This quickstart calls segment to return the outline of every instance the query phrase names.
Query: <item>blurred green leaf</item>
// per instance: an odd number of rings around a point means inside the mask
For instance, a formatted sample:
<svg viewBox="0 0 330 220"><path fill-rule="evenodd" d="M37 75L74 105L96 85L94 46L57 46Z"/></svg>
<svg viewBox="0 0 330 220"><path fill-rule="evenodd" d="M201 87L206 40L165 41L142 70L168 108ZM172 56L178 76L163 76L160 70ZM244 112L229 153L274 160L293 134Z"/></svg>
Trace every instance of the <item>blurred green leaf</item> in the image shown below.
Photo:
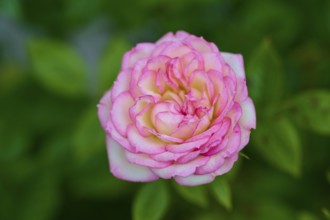
<svg viewBox="0 0 330 220"><path fill-rule="evenodd" d="M292 124L288 119L284 117L280 117L260 124L258 128L251 137L255 145L255 149L262 155L264 159L271 163L275 166L284 171L294 176L299 176L301 171L301 163L302 159L301 146L300 139L297 132L295 128Z"/></svg>
<svg viewBox="0 0 330 220"><path fill-rule="evenodd" d="M192 219L195 220L215 220L226 219L225 217L220 214L222 213L213 213L207 212L209 213L204 213L199 215Z"/></svg>
<svg viewBox="0 0 330 220"><path fill-rule="evenodd" d="M22 70L19 66L18 64L14 64L10 63L12 64L6 64L0 65L0 95L3 91L5 93L11 91L20 86L24 78L24 75L22 74Z"/></svg>
<svg viewBox="0 0 330 220"><path fill-rule="evenodd" d="M327 220L330 220L330 211L328 209L324 208L323 207L322 211L324 215Z"/></svg>
<svg viewBox="0 0 330 220"><path fill-rule="evenodd" d="M253 209L249 211L249 219L258 220L290 220L295 219L295 216L293 212L290 208L290 206L288 206L279 201L271 200L263 200L258 203L254 204L253 204L248 208Z"/></svg>
<svg viewBox="0 0 330 220"><path fill-rule="evenodd" d="M330 171L327 171L326 176L327 179L329 184L330 184Z"/></svg>
<svg viewBox="0 0 330 220"><path fill-rule="evenodd" d="M141 188L137 194L133 204L133 220L158 220L162 218L165 214L168 208L169 204L169 194L166 183L162 181L155 181L157 182L147 183Z"/></svg>
<svg viewBox="0 0 330 220"><path fill-rule="evenodd" d="M253 100L256 106L261 106L263 107L268 106L273 103L279 101L283 93L283 72L282 65L278 56L272 47L271 42L266 38L261 44L255 51L247 64L247 79L249 94Z"/></svg>
<svg viewBox="0 0 330 220"><path fill-rule="evenodd" d="M105 152L105 137L104 133L101 128L97 115L97 109L94 105L93 107L85 109L86 110L80 119L77 125L76 131L74 135L74 155L79 161L83 161L88 159L92 157L96 154L100 152Z"/></svg>
<svg viewBox="0 0 330 220"><path fill-rule="evenodd" d="M128 51L130 49L130 45L125 38L121 37L115 37L117 38L112 38L107 46L103 52L103 53L100 60L99 69L99 84L100 92L102 93L110 88L113 82L116 78L120 71L121 66L124 53Z"/></svg>
<svg viewBox="0 0 330 220"><path fill-rule="evenodd" d="M321 134L325 134L330 135L330 91L326 90L315 90L313 91L308 91L301 94L296 97L288 102L286 107L288 107L290 115L296 123L300 126L305 128L310 129Z"/></svg>
<svg viewBox="0 0 330 220"><path fill-rule="evenodd" d="M318 220L319 218L315 215L309 212L303 211L302 213L301 211L298 215L297 219L300 220Z"/></svg>
<svg viewBox="0 0 330 220"><path fill-rule="evenodd" d="M0 161L11 161L16 159L23 155L28 151L31 146L30 145L30 138L27 132L23 130L21 129L23 128L16 128L15 132L7 128L13 128L12 125L5 125L3 121L0 118Z"/></svg>
<svg viewBox="0 0 330 220"><path fill-rule="evenodd" d="M55 176L49 172L48 174L40 175L39 174L38 179L32 181L26 189L26 194L20 199L22 203L21 202L20 206L17 219L28 220L47 220L52 218L56 212L60 201L60 194L58 188L58 183Z"/></svg>
<svg viewBox="0 0 330 220"><path fill-rule="evenodd" d="M74 50L64 43L41 39L29 41L28 50L30 54L30 58L34 75L44 87L58 94L69 96L79 96L86 93L87 81L87 76L85 72L85 67L83 61Z"/></svg>
<svg viewBox="0 0 330 220"><path fill-rule="evenodd" d="M208 205L208 198L207 191L205 187L206 186L198 186L192 187L182 186L176 183L174 185L178 193L185 199L190 202L203 208L206 208Z"/></svg>
<svg viewBox="0 0 330 220"><path fill-rule="evenodd" d="M210 184L210 188L213 193L212 193L215 197L219 203L220 205L224 206L227 210L231 210L232 208L232 198L230 186L226 179L222 177L218 177Z"/></svg>

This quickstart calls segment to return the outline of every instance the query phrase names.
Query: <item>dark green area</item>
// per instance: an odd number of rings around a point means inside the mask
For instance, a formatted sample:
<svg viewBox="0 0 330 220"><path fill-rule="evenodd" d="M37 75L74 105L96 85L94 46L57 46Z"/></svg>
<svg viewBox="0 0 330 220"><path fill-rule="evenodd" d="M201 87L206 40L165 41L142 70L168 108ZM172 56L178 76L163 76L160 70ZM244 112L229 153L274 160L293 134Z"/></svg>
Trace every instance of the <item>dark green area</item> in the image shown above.
<svg viewBox="0 0 330 220"><path fill-rule="evenodd" d="M304 0L298 1L276 0L159 0L130 1L92 0L0 0L0 219L11 220L132 219L176 219L217 220L221 219L238 220L307 220L330 219L330 0ZM248 87L257 109L257 130L251 132L251 141L243 152L249 159L242 156L232 171L209 185L190 188L174 185L172 181L160 181L152 184L130 183L116 179L109 173L104 136L96 115L96 106L101 96L112 84L118 73L123 53L139 42L155 41L168 31L184 30L216 43L220 50L244 54Z"/></svg>

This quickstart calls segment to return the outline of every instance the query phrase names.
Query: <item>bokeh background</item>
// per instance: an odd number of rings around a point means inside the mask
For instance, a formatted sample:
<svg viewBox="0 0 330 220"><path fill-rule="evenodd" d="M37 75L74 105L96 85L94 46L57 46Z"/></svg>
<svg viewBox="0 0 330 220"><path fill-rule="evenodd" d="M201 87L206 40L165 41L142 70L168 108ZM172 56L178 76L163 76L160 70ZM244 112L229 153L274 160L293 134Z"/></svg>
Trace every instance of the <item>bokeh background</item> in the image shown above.
<svg viewBox="0 0 330 220"><path fill-rule="evenodd" d="M299 1L277 0L145 0L141 1L83 0L0 0L0 219L5 220L139 219L148 220L166 219L221 220L307 220L330 219L330 0L303 0ZM184 30L216 43L221 51L240 53L244 55L249 92L254 100L257 110L257 129L251 133L251 141L230 173L218 178L214 183L198 187L181 187L171 181L159 181L155 183L130 183L115 179L108 171L104 134L97 119L96 106L103 93L110 88L119 70L122 54L138 42L155 41L168 31Z"/></svg>

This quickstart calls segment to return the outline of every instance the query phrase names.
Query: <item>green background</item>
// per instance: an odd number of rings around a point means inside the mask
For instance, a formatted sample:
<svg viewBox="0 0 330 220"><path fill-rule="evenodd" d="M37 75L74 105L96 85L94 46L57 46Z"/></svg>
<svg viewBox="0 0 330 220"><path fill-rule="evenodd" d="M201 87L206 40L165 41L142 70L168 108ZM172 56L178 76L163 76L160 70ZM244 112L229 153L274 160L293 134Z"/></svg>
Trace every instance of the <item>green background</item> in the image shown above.
<svg viewBox="0 0 330 220"><path fill-rule="evenodd" d="M330 219L330 0L303 0L299 1L277 0L218 0L155 0L133 1L92 0L0 0L0 219L7 220L135 219L152 220L162 219L215 220L223 219L230 220L307 220ZM231 172L217 179L211 184L198 187L182 187L171 181L158 181L154 183L130 183L115 179L108 171L104 135L97 118L96 106L103 93L110 88L119 70L122 54L139 42L154 42L168 31L184 30L217 44L221 51L240 53L244 56L249 93L255 102L257 113L257 129L251 133L251 140Z"/></svg>

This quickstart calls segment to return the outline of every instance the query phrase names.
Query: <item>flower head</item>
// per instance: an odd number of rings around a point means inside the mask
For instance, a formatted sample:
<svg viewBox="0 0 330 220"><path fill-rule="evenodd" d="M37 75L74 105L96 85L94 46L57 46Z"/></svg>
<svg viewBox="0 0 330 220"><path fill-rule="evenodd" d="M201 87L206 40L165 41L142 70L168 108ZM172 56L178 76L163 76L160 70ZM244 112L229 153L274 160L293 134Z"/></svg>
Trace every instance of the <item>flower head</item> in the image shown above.
<svg viewBox="0 0 330 220"><path fill-rule="evenodd" d="M121 70L113 86L102 98L98 106L98 114L102 125L107 135L107 148L111 171L114 176L125 180L146 182L162 178L166 179L173 178L182 185L197 185L211 182L216 176L221 175L229 171L238 157L239 151L249 143L250 129L256 127L255 109L252 101L248 96L246 84L243 60L242 55L220 52L216 45L205 40L179 30L176 34L168 33L155 43L140 43L124 55Z"/></svg>

